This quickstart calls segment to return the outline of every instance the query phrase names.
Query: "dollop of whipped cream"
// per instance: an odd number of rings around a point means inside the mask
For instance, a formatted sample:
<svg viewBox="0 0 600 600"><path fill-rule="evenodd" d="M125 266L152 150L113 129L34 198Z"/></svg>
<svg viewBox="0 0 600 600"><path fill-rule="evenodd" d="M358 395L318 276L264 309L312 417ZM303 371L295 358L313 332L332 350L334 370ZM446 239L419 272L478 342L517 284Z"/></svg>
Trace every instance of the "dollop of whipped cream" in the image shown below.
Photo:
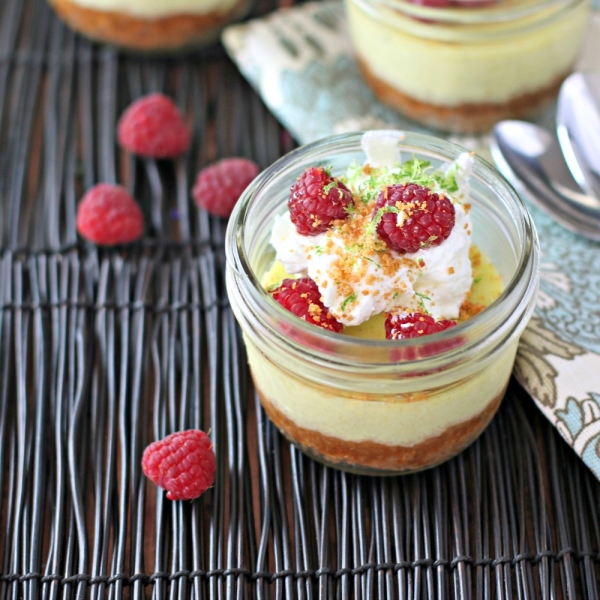
<svg viewBox="0 0 600 600"><path fill-rule="evenodd" d="M316 282L325 305L336 320L345 325L358 325L375 315L395 309L426 312L436 319L456 319L472 285L472 270L469 254L472 227L468 202L469 180L473 165L473 156L465 152L444 168L433 172L426 162L414 159L402 163L398 145L403 136L399 131L372 131L364 134L362 143L367 159L364 165L351 165L345 177L340 177L353 193L355 208L348 217L328 231L315 236L305 236L298 233L287 211L274 220L270 241L276 252L276 258L290 275L308 276ZM452 200L455 210L455 224L448 238L438 246L425 247L414 253L400 254L390 249L378 238L373 221L373 208L378 192L386 183L412 182L428 187ZM401 211L398 215L399 220L406 217Z"/></svg>

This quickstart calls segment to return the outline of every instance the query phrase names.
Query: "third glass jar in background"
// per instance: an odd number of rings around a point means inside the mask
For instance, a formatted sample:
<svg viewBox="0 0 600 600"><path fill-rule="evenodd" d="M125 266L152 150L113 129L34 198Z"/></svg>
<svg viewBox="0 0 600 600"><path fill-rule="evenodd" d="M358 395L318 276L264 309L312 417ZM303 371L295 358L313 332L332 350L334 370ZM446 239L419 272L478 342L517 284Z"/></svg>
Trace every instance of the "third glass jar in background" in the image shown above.
<svg viewBox="0 0 600 600"><path fill-rule="evenodd" d="M252 0L151 0L48 0L56 13L74 30L96 41L112 44L130 51L146 53L170 53L206 45L216 41L222 28L229 23L244 16L251 8Z"/></svg>
<svg viewBox="0 0 600 600"><path fill-rule="evenodd" d="M590 0L499 0L495 2L454 4L440 7L422 6L402 0L345 0L351 37L362 74L379 99L413 119L428 126L458 133L478 133L487 131L500 119L534 117L554 98L562 82L572 69L579 53L590 8Z"/></svg>

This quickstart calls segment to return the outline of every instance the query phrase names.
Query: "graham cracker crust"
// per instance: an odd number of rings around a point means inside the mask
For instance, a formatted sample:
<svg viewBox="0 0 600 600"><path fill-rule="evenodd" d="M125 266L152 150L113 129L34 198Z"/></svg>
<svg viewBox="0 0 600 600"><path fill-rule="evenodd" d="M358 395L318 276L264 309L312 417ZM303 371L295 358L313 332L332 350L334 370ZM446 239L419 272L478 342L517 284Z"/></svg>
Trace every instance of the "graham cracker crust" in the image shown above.
<svg viewBox="0 0 600 600"><path fill-rule="evenodd" d="M449 427L442 433L413 446L395 446L369 441L352 442L323 434L297 425L270 402L257 387L257 392L268 416L287 439L317 461L351 472L375 475L390 475L414 472L433 467L453 457L474 441L483 431L495 414L506 392L506 386L499 395L490 401L482 412L469 420Z"/></svg>
<svg viewBox="0 0 600 600"><path fill-rule="evenodd" d="M471 134L488 132L499 120L533 117L555 98L563 81L569 75L570 70L556 78L550 85L540 90L523 94L503 103L491 103L465 104L453 107L430 104L417 100L399 91L377 77L371 72L363 60L356 56L362 76L380 101L416 121L435 128L455 133Z"/></svg>
<svg viewBox="0 0 600 600"><path fill-rule="evenodd" d="M216 37L220 28L239 15L242 7L246 5L246 0L242 0L230 10L224 12L216 10L205 14L179 14L152 19L146 19L117 11L100 11L80 6L70 0L49 0L57 14L73 29L95 40L141 51L174 50L195 45Z"/></svg>

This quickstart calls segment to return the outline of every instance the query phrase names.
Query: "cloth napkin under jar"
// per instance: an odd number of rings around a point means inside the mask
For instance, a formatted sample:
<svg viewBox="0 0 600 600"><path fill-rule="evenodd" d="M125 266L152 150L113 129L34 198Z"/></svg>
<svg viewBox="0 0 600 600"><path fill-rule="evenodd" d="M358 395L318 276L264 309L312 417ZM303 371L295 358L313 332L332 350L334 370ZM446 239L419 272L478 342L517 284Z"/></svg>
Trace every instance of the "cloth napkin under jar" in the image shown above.
<svg viewBox="0 0 600 600"><path fill-rule="evenodd" d="M299 143L304 144L333 134L365 129L394 128L437 134L418 125L379 103L362 80L353 56L341 2L328 0L280 10L258 19L226 28L222 38L226 49L240 70L261 96L268 107ZM600 322L600 245L570 233L525 199L538 230L542 252L540 292L535 314L521 339L514 374L531 395L540 409L600 480ZM600 69L600 0L596 1L578 69ZM476 151L485 158L490 158L487 136L449 136L448 139ZM552 106L537 120L540 125L550 128L554 125L555 110Z"/></svg>

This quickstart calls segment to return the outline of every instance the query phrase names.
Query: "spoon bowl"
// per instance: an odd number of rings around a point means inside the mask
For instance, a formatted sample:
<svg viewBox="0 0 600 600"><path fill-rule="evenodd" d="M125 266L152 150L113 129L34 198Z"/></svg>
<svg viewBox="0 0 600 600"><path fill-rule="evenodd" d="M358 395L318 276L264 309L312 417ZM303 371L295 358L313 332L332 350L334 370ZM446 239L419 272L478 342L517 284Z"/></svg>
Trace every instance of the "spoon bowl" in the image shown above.
<svg viewBox="0 0 600 600"><path fill-rule="evenodd" d="M570 173L560 151L560 147L555 135L533 124L519 121L502 121L495 126L492 132L491 148L492 156L499 169L519 191L525 194L532 202L562 225L573 232L591 239L600 241L600 199L582 192Z"/></svg>
<svg viewBox="0 0 600 600"><path fill-rule="evenodd" d="M573 72L562 85L558 100L556 121L558 140L568 166L574 178L582 189L590 195L600 197L600 72Z"/></svg>

